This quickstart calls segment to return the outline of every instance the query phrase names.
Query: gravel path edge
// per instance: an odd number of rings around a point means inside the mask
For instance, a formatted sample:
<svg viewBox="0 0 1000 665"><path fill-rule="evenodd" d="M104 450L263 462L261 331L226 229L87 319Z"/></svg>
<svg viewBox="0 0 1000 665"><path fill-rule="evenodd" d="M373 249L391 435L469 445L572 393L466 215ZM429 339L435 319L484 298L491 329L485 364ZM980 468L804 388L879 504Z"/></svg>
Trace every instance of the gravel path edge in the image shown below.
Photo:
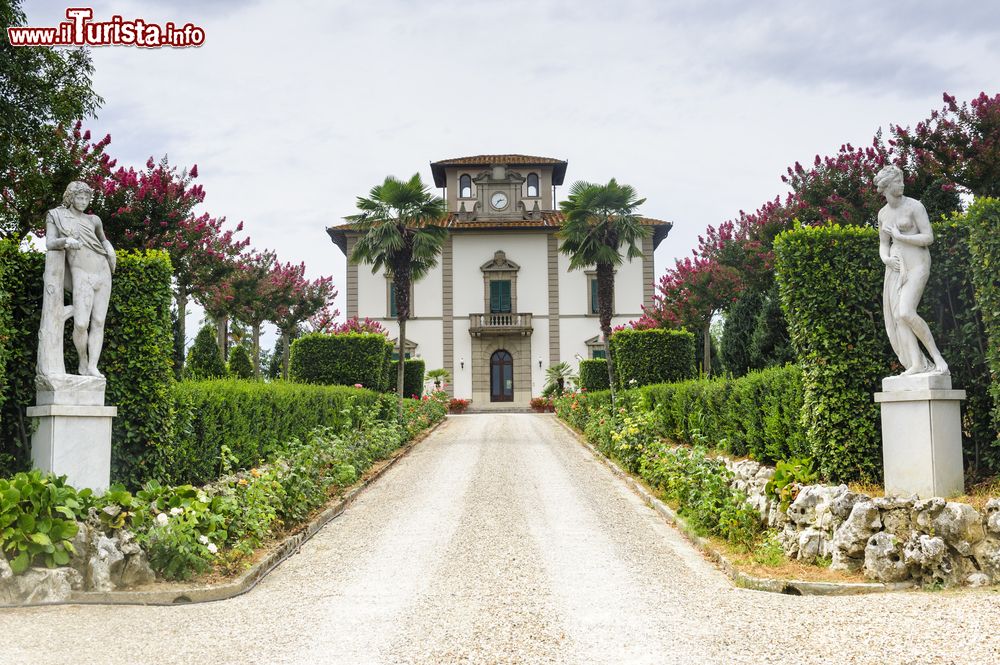
<svg viewBox="0 0 1000 665"><path fill-rule="evenodd" d="M886 583L819 582L800 580L757 577L741 571L734 565L707 539L699 535L671 508L615 462L600 452L577 431L555 415L551 416L582 445L667 522L679 530L691 544L716 564L732 581L736 587L792 595L814 595L827 596L850 595L904 591L916 588L912 582Z"/></svg>

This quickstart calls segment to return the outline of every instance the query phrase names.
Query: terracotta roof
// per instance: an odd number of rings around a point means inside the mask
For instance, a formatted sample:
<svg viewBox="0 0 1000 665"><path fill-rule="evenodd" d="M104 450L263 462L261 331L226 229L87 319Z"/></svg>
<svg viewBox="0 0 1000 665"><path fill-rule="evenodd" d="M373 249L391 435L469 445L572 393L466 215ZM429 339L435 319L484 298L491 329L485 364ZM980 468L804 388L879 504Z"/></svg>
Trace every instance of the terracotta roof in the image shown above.
<svg viewBox="0 0 1000 665"><path fill-rule="evenodd" d="M529 229L558 228L565 216L559 211L542 211L541 219L533 220L502 218L493 219L485 218L474 220L461 220L458 213L450 213L438 223L450 229L459 230ZM653 238L654 248L658 246L667 236L673 225L672 222L652 218L642 217L640 222L645 226L653 226ZM351 225L345 224L325 229L333 241L346 255L346 232L351 230Z"/></svg>
<svg viewBox="0 0 1000 665"><path fill-rule="evenodd" d="M516 154L498 154L494 155L479 155L453 158L431 162L431 168L436 187L446 187L445 166L481 166L486 167L494 164L528 166L554 165L553 172L553 184L557 186L563 184L566 168L568 161L545 157Z"/></svg>

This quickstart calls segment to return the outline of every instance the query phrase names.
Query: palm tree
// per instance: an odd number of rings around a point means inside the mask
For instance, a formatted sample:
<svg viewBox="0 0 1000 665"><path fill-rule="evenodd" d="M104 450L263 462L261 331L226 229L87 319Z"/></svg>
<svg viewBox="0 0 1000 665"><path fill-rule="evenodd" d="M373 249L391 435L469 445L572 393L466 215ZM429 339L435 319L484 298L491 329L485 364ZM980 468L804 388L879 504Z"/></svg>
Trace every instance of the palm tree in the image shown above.
<svg viewBox="0 0 1000 665"><path fill-rule="evenodd" d="M564 393L567 382L573 382L577 381L577 377L574 373L570 364L564 361L561 361L550 366L546 371L546 390L554 390L557 396L561 396Z"/></svg>
<svg viewBox="0 0 1000 665"><path fill-rule="evenodd" d="M350 260L356 263L371 263L373 274L383 269L393 281L398 327L398 356L400 360L397 370L398 414L402 420L402 401L404 397L404 351L406 322L410 315L410 283L420 280L435 266L447 235L447 229L436 224L444 216L446 209L444 200L432 194L422 182L418 173L407 182L391 176L386 177L383 183L373 187L367 197L358 197L357 206L361 213L346 218L361 235L351 254Z"/></svg>
<svg viewBox="0 0 1000 665"><path fill-rule="evenodd" d="M635 189L628 185L619 185L613 177L606 185L577 181L572 185L568 198L559 205L565 216L559 234L563 241L559 250L570 257L570 270L596 266L598 311L604 344L613 404L615 399L616 374L613 357L608 347L611 334L612 307L614 288L614 269L623 263L622 247L628 260L642 258L641 241L649 233L635 210L646 201L638 198Z"/></svg>

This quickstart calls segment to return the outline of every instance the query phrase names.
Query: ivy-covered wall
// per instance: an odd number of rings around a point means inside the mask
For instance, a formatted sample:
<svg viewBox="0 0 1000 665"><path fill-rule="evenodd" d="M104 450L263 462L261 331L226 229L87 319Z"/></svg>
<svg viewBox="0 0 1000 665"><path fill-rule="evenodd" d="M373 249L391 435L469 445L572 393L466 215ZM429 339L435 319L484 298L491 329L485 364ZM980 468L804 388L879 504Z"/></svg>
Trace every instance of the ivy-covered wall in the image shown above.
<svg viewBox="0 0 1000 665"><path fill-rule="evenodd" d="M163 252L119 253L117 270L114 276L100 367L107 378L106 403L120 408L112 430L112 481L129 483L154 471L149 468L150 451L168 442L173 428L173 414L170 311L172 270L168 257ZM44 261L44 254L22 251L8 243L0 243L0 291L7 307L0 307L0 334L6 336L0 418L0 476L29 468L32 425L24 410L35 402L34 380ZM71 336L66 332L67 368L75 368L76 362Z"/></svg>
<svg viewBox="0 0 1000 665"><path fill-rule="evenodd" d="M831 480L881 479L881 442L879 408L873 401L873 393L881 390L881 379L901 370L889 346L883 323L882 294L884 267L878 255L879 240L875 228L832 226L801 228L781 234L775 241L777 278L790 335L803 375L804 406L802 415L809 451L818 460L823 476ZM988 376L986 372L984 328L974 304L965 218L957 217L949 221L934 224L935 241L931 248L933 268L919 311L927 321L951 369L955 387L967 390L969 398L963 405L965 436L963 442L966 464L979 474L1000 468L1000 449L993 444L994 434L988 419Z"/></svg>

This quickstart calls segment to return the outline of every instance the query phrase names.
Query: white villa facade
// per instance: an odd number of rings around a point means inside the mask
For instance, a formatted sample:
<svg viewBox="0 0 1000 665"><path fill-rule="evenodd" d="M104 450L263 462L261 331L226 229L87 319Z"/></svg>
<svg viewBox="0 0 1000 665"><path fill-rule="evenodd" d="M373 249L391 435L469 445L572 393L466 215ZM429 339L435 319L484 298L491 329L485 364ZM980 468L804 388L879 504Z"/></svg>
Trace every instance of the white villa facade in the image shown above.
<svg viewBox="0 0 1000 665"><path fill-rule="evenodd" d="M603 353L596 307L596 277L593 271L569 271L569 258L559 252L557 233L562 215L556 209L555 187L563 184L567 161L521 155L482 155L433 162L431 168L435 184L442 189L449 213L444 223L450 232L437 267L413 287L410 318L407 323L406 355L423 359L428 370L443 367L452 374L449 392L455 397L471 399L473 408L523 407L543 390L545 369L562 360L576 366L581 358L599 357ZM643 306L652 303L654 274L653 251L672 228L669 222L644 218L652 232L642 245L643 259L626 262L616 270L613 327L641 316ZM384 274L372 274L370 266L348 263L346 286L347 316L379 320L395 340L398 335L391 284ZM347 224L326 229L335 244L349 257L358 236Z"/></svg>

